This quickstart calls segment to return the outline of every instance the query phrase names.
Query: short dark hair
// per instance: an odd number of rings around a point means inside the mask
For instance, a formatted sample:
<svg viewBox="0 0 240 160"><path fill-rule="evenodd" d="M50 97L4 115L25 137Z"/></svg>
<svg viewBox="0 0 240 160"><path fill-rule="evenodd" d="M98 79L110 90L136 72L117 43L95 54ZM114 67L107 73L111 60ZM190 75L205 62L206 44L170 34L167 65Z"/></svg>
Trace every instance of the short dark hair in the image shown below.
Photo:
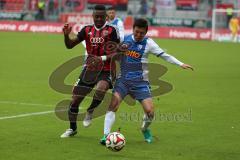
<svg viewBox="0 0 240 160"><path fill-rule="evenodd" d="M96 5L94 8L94 12L95 10L106 11L106 7L103 5Z"/></svg>
<svg viewBox="0 0 240 160"><path fill-rule="evenodd" d="M148 30L148 21L146 19L142 18L137 18L139 19L135 19L133 26L133 28L137 27L141 28L145 28L147 32Z"/></svg>
<svg viewBox="0 0 240 160"><path fill-rule="evenodd" d="M111 6L106 10L110 11L108 10L115 10L117 9L113 6Z"/></svg>

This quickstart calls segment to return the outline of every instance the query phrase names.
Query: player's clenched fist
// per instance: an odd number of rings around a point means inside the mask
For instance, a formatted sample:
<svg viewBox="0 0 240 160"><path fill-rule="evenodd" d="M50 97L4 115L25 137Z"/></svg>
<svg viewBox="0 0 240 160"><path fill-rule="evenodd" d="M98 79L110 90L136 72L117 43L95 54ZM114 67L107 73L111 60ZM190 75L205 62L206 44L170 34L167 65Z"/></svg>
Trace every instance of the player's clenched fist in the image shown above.
<svg viewBox="0 0 240 160"><path fill-rule="evenodd" d="M63 29L64 36L65 35L69 35L72 29L72 27L70 27L68 23L65 23Z"/></svg>
<svg viewBox="0 0 240 160"><path fill-rule="evenodd" d="M86 66L87 64L88 69L93 70L101 70L102 66L103 68L103 63L101 57L95 56L94 56L89 55L86 61Z"/></svg>

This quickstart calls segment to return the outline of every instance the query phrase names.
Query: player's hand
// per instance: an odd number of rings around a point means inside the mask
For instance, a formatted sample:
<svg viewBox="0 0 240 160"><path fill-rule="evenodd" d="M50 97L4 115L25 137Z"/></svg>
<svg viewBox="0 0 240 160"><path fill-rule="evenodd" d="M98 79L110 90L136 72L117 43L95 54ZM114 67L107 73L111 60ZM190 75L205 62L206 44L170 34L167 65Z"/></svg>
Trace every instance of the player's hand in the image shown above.
<svg viewBox="0 0 240 160"><path fill-rule="evenodd" d="M70 27L68 23L65 23L63 29L64 36L65 35L69 35L71 33L72 29L72 27Z"/></svg>
<svg viewBox="0 0 240 160"><path fill-rule="evenodd" d="M181 68L186 69L191 69L193 71L194 70L192 66L187 64L183 64L182 66L181 64Z"/></svg>
<svg viewBox="0 0 240 160"><path fill-rule="evenodd" d="M88 57L86 62L88 62L86 64L89 69L95 69L100 68L104 65L103 64L101 57L97 56L93 56L89 55L89 57Z"/></svg>

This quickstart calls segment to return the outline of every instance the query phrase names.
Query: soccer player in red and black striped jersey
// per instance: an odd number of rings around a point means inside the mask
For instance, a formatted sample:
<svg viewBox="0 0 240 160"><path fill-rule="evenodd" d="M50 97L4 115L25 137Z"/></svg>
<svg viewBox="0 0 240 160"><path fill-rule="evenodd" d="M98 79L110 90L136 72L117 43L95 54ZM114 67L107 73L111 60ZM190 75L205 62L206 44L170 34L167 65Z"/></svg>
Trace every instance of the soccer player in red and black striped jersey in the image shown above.
<svg viewBox="0 0 240 160"><path fill-rule="evenodd" d="M86 41L87 56L85 65L79 78L73 89L73 93L72 99L69 110L69 114L70 128L66 130L67 131L60 136L63 138L72 136L77 133L77 119L78 109L80 104L88 93L90 93L94 86L96 85L96 91L91 104L87 111L83 124L86 127L91 124L92 115L94 110L102 101L107 90L112 87L112 82L113 80L112 73L115 73L115 64L109 60L109 56L111 57L112 52L106 49L106 44L110 42L111 43L119 43L120 39L118 31L113 25L108 24L106 20L106 15L107 17L105 6L101 5L95 5L93 12L93 18L94 24L85 26L80 31L75 38L70 38L69 35L72 29L69 24L65 24L63 28L64 36L64 41L67 48L70 49L74 47L83 41Z"/></svg>

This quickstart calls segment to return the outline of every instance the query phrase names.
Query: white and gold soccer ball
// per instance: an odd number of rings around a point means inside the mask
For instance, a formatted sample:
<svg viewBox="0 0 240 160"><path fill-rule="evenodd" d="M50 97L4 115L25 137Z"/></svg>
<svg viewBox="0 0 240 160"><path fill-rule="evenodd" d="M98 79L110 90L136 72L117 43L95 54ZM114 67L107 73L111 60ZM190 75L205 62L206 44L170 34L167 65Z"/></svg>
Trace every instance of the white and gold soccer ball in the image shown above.
<svg viewBox="0 0 240 160"><path fill-rule="evenodd" d="M106 147L111 150L116 152L122 150L124 147L126 143L125 138L121 133L117 132L113 132L109 134L106 138Z"/></svg>

